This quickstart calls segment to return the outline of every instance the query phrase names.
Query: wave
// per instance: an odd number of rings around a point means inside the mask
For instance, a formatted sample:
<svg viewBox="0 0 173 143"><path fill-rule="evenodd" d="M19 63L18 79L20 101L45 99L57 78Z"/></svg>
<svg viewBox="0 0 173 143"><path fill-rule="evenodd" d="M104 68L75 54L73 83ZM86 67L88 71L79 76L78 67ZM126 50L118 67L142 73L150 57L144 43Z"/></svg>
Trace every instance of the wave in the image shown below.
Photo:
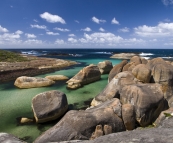
<svg viewBox="0 0 173 143"><path fill-rule="evenodd" d="M151 58L149 57L141 57L146 59L147 59L147 60Z"/></svg>
<svg viewBox="0 0 173 143"><path fill-rule="evenodd" d="M77 57L82 57L84 55L80 54L69 54L70 56Z"/></svg>
<svg viewBox="0 0 173 143"><path fill-rule="evenodd" d="M160 58L167 59L173 59L173 57L162 57Z"/></svg>
<svg viewBox="0 0 173 143"><path fill-rule="evenodd" d="M32 51L34 50L30 51L21 51L22 54L27 55L39 55L41 54L36 51Z"/></svg>
<svg viewBox="0 0 173 143"><path fill-rule="evenodd" d="M150 56L155 54L149 53L143 53L143 52L138 55L143 56Z"/></svg>

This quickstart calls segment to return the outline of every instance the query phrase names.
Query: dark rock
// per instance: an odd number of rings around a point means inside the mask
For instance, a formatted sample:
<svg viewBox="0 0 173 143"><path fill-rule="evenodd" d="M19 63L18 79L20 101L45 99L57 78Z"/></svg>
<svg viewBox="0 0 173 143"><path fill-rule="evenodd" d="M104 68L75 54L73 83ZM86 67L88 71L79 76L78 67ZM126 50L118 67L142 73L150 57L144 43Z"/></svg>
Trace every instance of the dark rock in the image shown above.
<svg viewBox="0 0 173 143"><path fill-rule="evenodd" d="M62 116L67 111L68 107L67 99L65 94L59 91L55 90L51 91L49 91L41 93L35 96L32 100L32 108L34 113L34 117L35 117L37 123L41 123L49 121L54 120Z"/></svg>

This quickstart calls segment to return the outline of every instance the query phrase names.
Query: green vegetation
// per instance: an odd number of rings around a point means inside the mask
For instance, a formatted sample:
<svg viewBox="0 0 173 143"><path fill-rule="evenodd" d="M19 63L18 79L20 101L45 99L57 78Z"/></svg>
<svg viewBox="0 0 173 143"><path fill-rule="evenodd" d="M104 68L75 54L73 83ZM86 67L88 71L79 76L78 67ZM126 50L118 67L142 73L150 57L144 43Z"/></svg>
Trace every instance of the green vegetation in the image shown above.
<svg viewBox="0 0 173 143"><path fill-rule="evenodd" d="M0 62L20 62L27 61L27 58L24 57L16 53L4 50L0 50Z"/></svg>
<svg viewBox="0 0 173 143"><path fill-rule="evenodd" d="M164 113L165 117L171 117L173 116L169 113Z"/></svg>

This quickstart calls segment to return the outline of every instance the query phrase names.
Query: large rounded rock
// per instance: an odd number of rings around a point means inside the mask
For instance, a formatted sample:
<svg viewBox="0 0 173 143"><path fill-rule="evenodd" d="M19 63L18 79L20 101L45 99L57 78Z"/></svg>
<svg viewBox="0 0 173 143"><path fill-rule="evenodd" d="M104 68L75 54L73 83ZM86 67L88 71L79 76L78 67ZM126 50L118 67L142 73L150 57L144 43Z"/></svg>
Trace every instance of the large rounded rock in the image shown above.
<svg viewBox="0 0 173 143"><path fill-rule="evenodd" d="M111 62L107 60L108 61L99 62L98 65L99 69L101 73L102 74L106 74L110 72L113 67L112 64L112 62Z"/></svg>
<svg viewBox="0 0 173 143"><path fill-rule="evenodd" d="M122 71L130 71L129 68L134 65L135 67L135 63L131 62L128 63L124 66Z"/></svg>
<svg viewBox="0 0 173 143"><path fill-rule="evenodd" d="M119 98L119 91L123 86L128 85L134 84L138 83L138 81L131 72L125 71L126 72L122 72L116 75L107 85L104 89L103 91L102 91L92 100L91 105L93 106L97 106L97 105L102 103L108 100L111 100L113 98Z"/></svg>
<svg viewBox="0 0 173 143"><path fill-rule="evenodd" d="M67 85L68 83L67 87L73 89L77 88L81 86L89 83L94 82L100 79L101 78L101 74L99 69L98 66L92 65L90 65L86 67L79 71L79 73L77 73L74 77L67 81Z"/></svg>
<svg viewBox="0 0 173 143"><path fill-rule="evenodd" d="M149 83L150 81L151 76L151 72L150 68L149 70L147 66L143 64L140 64L135 67L134 68L132 71L133 75L138 79L144 83Z"/></svg>
<svg viewBox="0 0 173 143"><path fill-rule="evenodd" d="M114 66L112 70L111 70L109 74L108 81L110 82L114 77L115 76L119 73L122 72L124 66L128 63L127 60L123 60L122 62Z"/></svg>
<svg viewBox="0 0 173 143"><path fill-rule="evenodd" d="M134 105L130 104L126 104L122 105L122 118L124 122L124 124L127 130L131 130L135 129L135 121L136 123L135 116L135 110Z"/></svg>
<svg viewBox="0 0 173 143"><path fill-rule="evenodd" d="M142 64L141 58L138 56L134 56L130 59L130 63L131 62L135 63L135 65Z"/></svg>
<svg viewBox="0 0 173 143"><path fill-rule="evenodd" d="M163 110L165 110L166 102L164 98L163 93L161 89L161 85L157 84L137 84L135 85L130 85L123 87L121 91L120 92L120 99L122 104L131 104L135 106L136 119L141 126L146 126L150 124L155 121L155 120Z"/></svg>
<svg viewBox="0 0 173 143"><path fill-rule="evenodd" d="M112 132L116 132L125 131L125 128L122 119L117 116L114 111L114 107L118 106L114 104L115 101L116 103L118 99L113 99L115 100L108 101L101 105L87 110L82 110L78 111L74 110L69 111L56 125L45 132L35 140L35 143L39 143L56 142L73 140L77 140L79 139L83 140L90 139L90 138L95 130L97 125L103 125L101 126L107 125L111 126L112 130Z"/></svg>
<svg viewBox="0 0 173 143"><path fill-rule="evenodd" d="M48 75L50 76L46 76L45 78L55 81L66 80L70 79L69 78L63 75Z"/></svg>
<svg viewBox="0 0 173 143"><path fill-rule="evenodd" d="M13 135L6 133L0 133L0 143L27 143L19 139Z"/></svg>
<svg viewBox="0 0 173 143"><path fill-rule="evenodd" d="M67 99L65 94L59 91L55 90L51 91L49 91L41 93L35 96L32 100L32 108L34 113L34 117L35 117L37 123L41 123L53 120L58 118L62 116L67 111L68 107Z"/></svg>
<svg viewBox="0 0 173 143"><path fill-rule="evenodd" d="M23 76L18 78L17 78L14 84L16 86L19 88L34 88L46 86L49 86L55 83L54 81L44 78L36 77L31 77Z"/></svg>

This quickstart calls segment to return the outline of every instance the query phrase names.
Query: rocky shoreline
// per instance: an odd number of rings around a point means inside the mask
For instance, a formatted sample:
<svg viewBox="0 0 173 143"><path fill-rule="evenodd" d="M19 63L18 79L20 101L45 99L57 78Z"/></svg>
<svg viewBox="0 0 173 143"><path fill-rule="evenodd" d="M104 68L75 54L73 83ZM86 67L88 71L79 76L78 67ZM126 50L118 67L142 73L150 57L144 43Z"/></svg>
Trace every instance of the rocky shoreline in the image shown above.
<svg viewBox="0 0 173 143"><path fill-rule="evenodd" d="M35 76L41 74L50 72L62 69L62 68L69 67L69 66L77 64L76 62L72 61L57 59L52 58L48 58L32 56L27 56L27 59L29 60L22 62L0 62L0 83L9 81L14 80L18 77L23 76Z"/></svg>

